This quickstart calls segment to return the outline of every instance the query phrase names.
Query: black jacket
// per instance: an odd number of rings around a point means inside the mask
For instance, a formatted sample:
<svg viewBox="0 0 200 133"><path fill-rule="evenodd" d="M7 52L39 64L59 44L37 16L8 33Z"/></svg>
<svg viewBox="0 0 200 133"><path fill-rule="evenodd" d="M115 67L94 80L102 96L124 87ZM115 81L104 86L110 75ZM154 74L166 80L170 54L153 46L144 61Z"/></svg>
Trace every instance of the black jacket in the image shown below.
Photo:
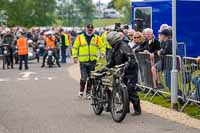
<svg viewBox="0 0 200 133"><path fill-rule="evenodd" d="M142 52L147 48L145 48L146 46L146 42L145 42L141 44L138 44L138 46L135 50L135 53Z"/></svg>
<svg viewBox="0 0 200 133"><path fill-rule="evenodd" d="M7 34L5 35L4 35L2 40L2 44L8 44L12 49L14 46L14 36L11 34Z"/></svg>
<svg viewBox="0 0 200 133"><path fill-rule="evenodd" d="M143 44L142 43L140 48L135 51L137 52L143 52L145 50L149 51L151 53L156 53L159 49L160 51L160 43L157 39L153 39L153 41L149 44L148 40L147 42L146 40Z"/></svg>
<svg viewBox="0 0 200 133"><path fill-rule="evenodd" d="M173 40L169 39L168 40L161 43L161 47L160 54L163 55L172 54L172 41Z"/></svg>
<svg viewBox="0 0 200 133"><path fill-rule="evenodd" d="M160 51L160 43L157 39L153 39L153 40L149 45L147 40L146 44L147 42L146 49L147 50L151 53L156 53L159 49Z"/></svg>
<svg viewBox="0 0 200 133"><path fill-rule="evenodd" d="M132 53L132 49L125 43L127 42L121 41L117 43L116 43L112 50L111 57L111 58L107 65L106 66L106 67L111 68L115 66L115 65L119 65L123 64L128 61L129 57L128 56L129 53ZM133 59L132 57L131 62L132 63L129 63L128 67L125 72L125 76L128 77L137 79L135 80L137 83L137 80L138 66L134 57Z"/></svg>

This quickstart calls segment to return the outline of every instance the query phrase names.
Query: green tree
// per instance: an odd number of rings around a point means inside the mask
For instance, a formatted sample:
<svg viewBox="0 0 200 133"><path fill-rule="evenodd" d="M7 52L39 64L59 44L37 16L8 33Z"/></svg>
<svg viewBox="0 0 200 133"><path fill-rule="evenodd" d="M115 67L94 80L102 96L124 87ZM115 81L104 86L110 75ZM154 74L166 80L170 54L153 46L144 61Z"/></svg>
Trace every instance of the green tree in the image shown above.
<svg viewBox="0 0 200 133"><path fill-rule="evenodd" d="M95 5L93 5L92 0L74 0L75 2L75 4L78 10L78 14L81 19L81 26L84 26L89 23L92 23L93 21L95 10Z"/></svg>
<svg viewBox="0 0 200 133"><path fill-rule="evenodd" d="M131 0L113 0L108 4L108 8L109 7L113 8L121 12L124 16L122 19L122 22L125 23L129 24L131 21Z"/></svg>
<svg viewBox="0 0 200 133"><path fill-rule="evenodd" d="M75 20L79 19L77 13L77 9L76 9L74 1L64 0L60 0L61 2L62 3L58 5L56 12L56 22L59 23L55 25L58 25L59 24L63 26L74 26L80 23L80 21L78 22Z"/></svg>
<svg viewBox="0 0 200 133"><path fill-rule="evenodd" d="M8 19L8 25L11 26L15 26L17 25L29 27L34 26L43 26L50 25L53 23L54 19L54 12L56 5L56 1L54 0L0 0L0 3L4 3L0 5L0 8L6 10L6 12L9 18Z"/></svg>

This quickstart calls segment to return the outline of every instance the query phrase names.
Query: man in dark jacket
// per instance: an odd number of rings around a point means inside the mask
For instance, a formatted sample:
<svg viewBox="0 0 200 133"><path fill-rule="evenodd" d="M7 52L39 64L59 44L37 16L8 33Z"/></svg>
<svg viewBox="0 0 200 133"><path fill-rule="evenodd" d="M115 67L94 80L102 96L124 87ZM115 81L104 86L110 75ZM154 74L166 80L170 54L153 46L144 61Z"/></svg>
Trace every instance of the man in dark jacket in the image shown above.
<svg viewBox="0 0 200 133"><path fill-rule="evenodd" d="M6 32L2 39L2 44L8 44L9 46L10 60L10 64L7 64L10 66L11 64L11 68L13 68L13 56L14 42L15 41L14 38L13 34L12 34L10 29L8 28L6 28L5 31Z"/></svg>
<svg viewBox="0 0 200 133"><path fill-rule="evenodd" d="M159 75L158 71L159 73L162 69L163 71L163 61L164 63L162 56L167 55L167 54L170 55L172 54L172 40L170 38L170 34L169 30L166 29L159 33L160 35L160 40L162 41L161 44L161 48L158 52L157 50L157 55L160 56L161 56L161 60L157 62L153 67L152 65L152 72L154 84L154 88L156 88L154 89L162 87L162 85L160 81ZM166 86L170 86L169 84Z"/></svg>
<svg viewBox="0 0 200 133"><path fill-rule="evenodd" d="M109 43L112 47L113 48L112 50L111 59L106 66L106 67L111 68L117 65L123 64L128 61L128 53L132 53L132 51L125 41L123 39L120 34L114 31L108 34L107 39ZM138 96L136 88L136 84L138 80L138 66L135 59L133 59L133 61L129 66L125 72L124 81L128 89L129 99L130 101L133 105L135 112L134 114L136 115L140 115L141 113L141 109L139 96Z"/></svg>

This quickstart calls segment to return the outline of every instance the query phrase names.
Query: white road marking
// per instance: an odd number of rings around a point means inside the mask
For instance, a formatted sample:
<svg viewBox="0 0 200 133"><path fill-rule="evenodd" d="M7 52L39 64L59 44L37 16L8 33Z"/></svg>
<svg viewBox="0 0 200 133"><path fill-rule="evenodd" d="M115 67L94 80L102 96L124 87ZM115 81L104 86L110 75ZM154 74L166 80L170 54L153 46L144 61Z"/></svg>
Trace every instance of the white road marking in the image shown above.
<svg viewBox="0 0 200 133"><path fill-rule="evenodd" d="M45 77L46 76L42 77L38 76L38 75L33 77L33 76L31 78L31 75L34 75L37 73L35 72L23 72L18 74L22 75L18 78L17 77L15 78L0 78L0 82L11 82L20 81L18 82L23 81L28 81L33 80L34 81L47 80L51 81L52 80L56 78L54 77L49 77L51 76L47 77L49 76Z"/></svg>
<svg viewBox="0 0 200 133"><path fill-rule="evenodd" d="M1 79L0 77L0 82L5 82L10 80L8 79Z"/></svg>
<svg viewBox="0 0 200 133"><path fill-rule="evenodd" d="M24 81L31 80L29 78L17 78L18 81Z"/></svg>
<svg viewBox="0 0 200 133"><path fill-rule="evenodd" d="M37 81L38 79L38 77L36 77L33 79Z"/></svg>
<svg viewBox="0 0 200 133"><path fill-rule="evenodd" d="M48 77L48 80L52 80L53 78L52 77Z"/></svg>
<svg viewBox="0 0 200 133"><path fill-rule="evenodd" d="M23 72L19 74L23 75L22 78L29 78L31 76L29 75L36 74L35 72Z"/></svg>

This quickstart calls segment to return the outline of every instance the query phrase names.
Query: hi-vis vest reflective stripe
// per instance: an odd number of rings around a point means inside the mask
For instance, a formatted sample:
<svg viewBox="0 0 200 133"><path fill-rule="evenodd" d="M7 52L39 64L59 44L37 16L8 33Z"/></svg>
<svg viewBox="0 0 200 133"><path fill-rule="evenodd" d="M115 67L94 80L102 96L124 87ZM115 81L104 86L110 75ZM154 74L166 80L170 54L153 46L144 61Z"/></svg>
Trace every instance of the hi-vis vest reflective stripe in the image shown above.
<svg viewBox="0 0 200 133"><path fill-rule="evenodd" d="M55 48L56 47L55 42L55 38L53 36L51 39L47 37L45 41L46 41L46 49L50 47L51 48Z"/></svg>
<svg viewBox="0 0 200 133"><path fill-rule="evenodd" d="M65 45L68 46L69 46L70 42L69 39L69 35L64 33L62 35L66 36L65 37Z"/></svg>
<svg viewBox="0 0 200 133"><path fill-rule="evenodd" d="M25 37L21 37L23 38L19 38L17 41L18 53L18 55L27 55L28 53L28 43L26 38Z"/></svg>
<svg viewBox="0 0 200 133"><path fill-rule="evenodd" d="M84 62L97 60L98 58L98 49L99 51L99 48L104 55L103 45L101 41L99 36L95 35L92 38L90 44L87 43L86 39L84 34L82 34L78 36L75 41L74 44L72 51L73 58L78 57L80 62Z"/></svg>

